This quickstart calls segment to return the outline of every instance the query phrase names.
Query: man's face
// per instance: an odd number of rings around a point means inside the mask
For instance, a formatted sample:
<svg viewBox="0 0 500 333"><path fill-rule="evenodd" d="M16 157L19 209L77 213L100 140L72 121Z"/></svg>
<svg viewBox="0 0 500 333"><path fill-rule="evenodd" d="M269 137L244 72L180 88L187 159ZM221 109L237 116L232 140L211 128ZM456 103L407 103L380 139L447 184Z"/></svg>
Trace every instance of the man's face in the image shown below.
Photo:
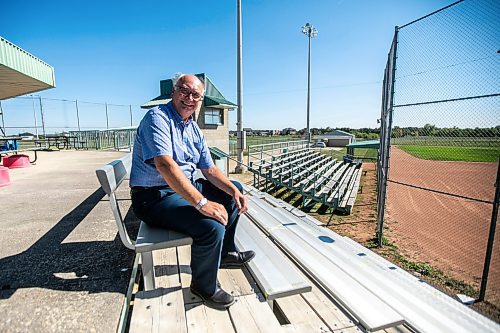
<svg viewBox="0 0 500 333"><path fill-rule="evenodd" d="M183 120L187 120L192 114L200 108L202 103L203 97L203 85L200 80L196 77L192 75L186 75L180 80L182 80L179 85L174 91L172 95L172 101L174 106L176 110Z"/></svg>

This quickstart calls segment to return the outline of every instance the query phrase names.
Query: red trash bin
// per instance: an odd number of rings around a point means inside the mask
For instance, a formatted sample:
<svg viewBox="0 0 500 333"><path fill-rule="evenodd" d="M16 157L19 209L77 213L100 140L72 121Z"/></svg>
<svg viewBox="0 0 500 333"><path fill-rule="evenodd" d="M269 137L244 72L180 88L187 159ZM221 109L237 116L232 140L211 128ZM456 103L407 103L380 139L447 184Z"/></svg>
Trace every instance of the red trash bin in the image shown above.
<svg viewBox="0 0 500 333"><path fill-rule="evenodd" d="M14 168L23 168L28 167L31 165L29 161L29 155L18 154L16 155L11 155L3 157L3 166L11 169Z"/></svg>

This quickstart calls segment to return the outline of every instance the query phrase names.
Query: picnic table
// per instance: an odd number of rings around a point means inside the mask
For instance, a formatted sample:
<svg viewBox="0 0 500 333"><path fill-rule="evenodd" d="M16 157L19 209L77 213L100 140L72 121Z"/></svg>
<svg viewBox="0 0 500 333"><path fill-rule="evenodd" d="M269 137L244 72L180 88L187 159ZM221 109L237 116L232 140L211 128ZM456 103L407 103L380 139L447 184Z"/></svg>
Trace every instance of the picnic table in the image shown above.
<svg viewBox="0 0 500 333"><path fill-rule="evenodd" d="M18 150L19 146L19 142L18 141L22 140L22 138L17 136L3 136L1 137L0 138L0 151L13 151Z"/></svg>
<svg viewBox="0 0 500 333"><path fill-rule="evenodd" d="M32 147L20 147L18 142L24 139L18 136L9 136L11 137L4 136L0 136L0 162L2 159L2 157L10 155L16 155L22 152L34 152L34 159L29 162L33 164L37 161L37 150L39 150L42 148Z"/></svg>
<svg viewBox="0 0 500 333"><path fill-rule="evenodd" d="M61 135L48 135L43 139L34 140L37 147L44 147L49 149L54 147L60 150L73 148L78 149L87 149L86 143L85 141L81 141L79 137L75 136Z"/></svg>

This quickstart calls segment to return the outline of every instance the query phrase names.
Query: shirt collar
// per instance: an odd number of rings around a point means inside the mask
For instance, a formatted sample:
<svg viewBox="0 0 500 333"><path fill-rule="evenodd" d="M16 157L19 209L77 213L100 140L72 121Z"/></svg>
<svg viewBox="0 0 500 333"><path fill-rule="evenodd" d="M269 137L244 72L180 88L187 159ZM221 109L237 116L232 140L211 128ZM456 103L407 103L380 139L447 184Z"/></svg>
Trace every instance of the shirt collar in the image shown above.
<svg viewBox="0 0 500 333"><path fill-rule="evenodd" d="M185 126L186 126L190 125L193 120L193 116L192 115L188 118L187 122L184 122L178 113L175 109L171 100L166 106L167 106L167 108L174 120L174 122L181 124Z"/></svg>

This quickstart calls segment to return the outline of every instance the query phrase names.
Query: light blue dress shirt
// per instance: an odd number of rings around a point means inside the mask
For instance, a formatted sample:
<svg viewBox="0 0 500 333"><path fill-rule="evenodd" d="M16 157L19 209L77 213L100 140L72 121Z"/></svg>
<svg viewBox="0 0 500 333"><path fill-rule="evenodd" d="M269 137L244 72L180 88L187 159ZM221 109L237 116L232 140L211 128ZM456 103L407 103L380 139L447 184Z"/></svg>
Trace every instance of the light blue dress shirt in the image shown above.
<svg viewBox="0 0 500 333"><path fill-rule="evenodd" d="M154 157L166 155L171 156L192 183L196 169L207 169L214 165L206 141L200 128L191 118L185 124L170 101L167 105L163 105L150 109L146 114L138 127L133 149L133 158L130 179L130 187L137 186L148 187L168 185L156 168L154 162Z"/></svg>

